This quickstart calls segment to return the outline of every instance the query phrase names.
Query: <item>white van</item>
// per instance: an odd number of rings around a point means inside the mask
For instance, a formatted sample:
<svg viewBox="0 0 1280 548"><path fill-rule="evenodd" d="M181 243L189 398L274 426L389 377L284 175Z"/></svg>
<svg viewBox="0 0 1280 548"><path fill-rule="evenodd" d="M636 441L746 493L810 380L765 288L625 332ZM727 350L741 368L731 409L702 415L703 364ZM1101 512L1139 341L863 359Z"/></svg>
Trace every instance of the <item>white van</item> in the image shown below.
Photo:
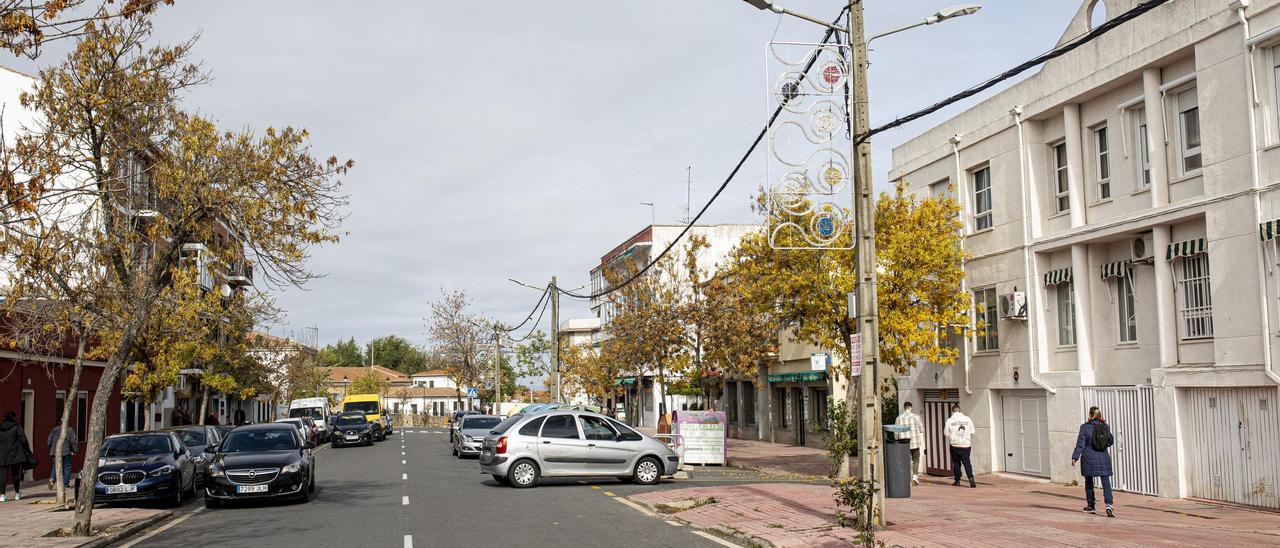
<svg viewBox="0 0 1280 548"><path fill-rule="evenodd" d="M330 427L329 419L330 414L328 398L323 397L296 399L290 402L288 417L293 418L309 417L313 419L317 428L317 443L324 443L329 439Z"/></svg>

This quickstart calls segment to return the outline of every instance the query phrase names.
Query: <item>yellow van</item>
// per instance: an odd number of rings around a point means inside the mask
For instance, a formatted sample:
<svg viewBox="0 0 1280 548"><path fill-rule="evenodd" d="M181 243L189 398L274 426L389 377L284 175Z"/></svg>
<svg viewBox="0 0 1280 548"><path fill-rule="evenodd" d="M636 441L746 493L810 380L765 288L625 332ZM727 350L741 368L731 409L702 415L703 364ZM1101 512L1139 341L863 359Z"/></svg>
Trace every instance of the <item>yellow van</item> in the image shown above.
<svg viewBox="0 0 1280 548"><path fill-rule="evenodd" d="M342 404L342 413L352 413L359 412L364 414L367 420L371 423L381 423L382 417L382 409L380 403L380 396L376 394L351 394L344 397ZM387 432L385 428L378 428L383 433L379 436L380 441L385 439Z"/></svg>

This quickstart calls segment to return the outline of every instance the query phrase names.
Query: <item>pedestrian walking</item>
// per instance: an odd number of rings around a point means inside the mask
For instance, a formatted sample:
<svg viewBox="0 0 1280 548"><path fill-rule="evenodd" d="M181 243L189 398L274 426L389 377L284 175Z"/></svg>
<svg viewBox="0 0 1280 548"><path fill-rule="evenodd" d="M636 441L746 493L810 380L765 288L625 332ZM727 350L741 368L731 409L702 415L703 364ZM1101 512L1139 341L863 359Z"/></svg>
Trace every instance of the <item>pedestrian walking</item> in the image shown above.
<svg viewBox="0 0 1280 548"><path fill-rule="evenodd" d="M962 413L959 405L952 405L952 414L945 423L944 436L947 440L950 450L954 480L953 485L960 486L962 465L968 478L970 488L976 488L976 483L971 462L972 437L974 432L973 422L969 417Z"/></svg>
<svg viewBox="0 0 1280 548"><path fill-rule="evenodd" d="M7 473L7 477L0 477L0 503L9 500L5 492L11 481L15 492L14 500L20 500L22 496L20 484L25 465L30 461L30 449L28 440L22 427L16 422L16 412L8 411L0 425L0 476Z"/></svg>
<svg viewBox="0 0 1280 548"><path fill-rule="evenodd" d="M913 404L909 401L904 403L902 412L896 420L896 424L909 427L907 432L898 434L898 439L910 439L910 450L912 466L911 481L913 485L920 485L918 475L920 471L921 456L925 451L924 447L925 435L921 417L913 412Z"/></svg>
<svg viewBox="0 0 1280 548"><path fill-rule="evenodd" d="M1081 465L1081 472L1085 479L1086 506L1082 511L1096 514L1094 484L1094 478L1100 478L1107 516L1114 518L1112 485L1111 487L1112 463L1108 450L1114 443L1114 438L1098 407L1094 406L1089 409L1089 419L1080 428L1076 446L1072 458L1073 466L1079 461Z"/></svg>
<svg viewBox="0 0 1280 548"><path fill-rule="evenodd" d="M246 424L246 415L245 411L241 408L237 408L234 415L234 425L241 425Z"/></svg>
<svg viewBox="0 0 1280 548"><path fill-rule="evenodd" d="M61 466L64 487L70 488L73 458L78 446L78 439L76 430L68 424L62 447L63 451ZM52 463L56 457L57 441L61 432L61 425L57 425L50 432L47 442ZM57 475L51 473L49 485L52 490Z"/></svg>
<svg viewBox="0 0 1280 548"><path fill-rule="evenodd" d="M219 426L220 424L217 417L215 413L209 412L206 416L205 425L215 426Z"/></svg>

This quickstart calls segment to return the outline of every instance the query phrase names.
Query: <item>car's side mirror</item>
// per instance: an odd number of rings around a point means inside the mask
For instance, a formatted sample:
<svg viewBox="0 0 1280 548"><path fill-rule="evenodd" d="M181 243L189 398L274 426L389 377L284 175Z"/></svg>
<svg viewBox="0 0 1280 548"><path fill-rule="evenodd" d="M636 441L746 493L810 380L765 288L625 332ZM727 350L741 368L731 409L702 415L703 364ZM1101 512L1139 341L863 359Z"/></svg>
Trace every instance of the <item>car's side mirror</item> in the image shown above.
<svg viewBox="0 0 1280 548"><path fill-rule="evenodd" d="M308 441L303 444L303 448L306 449L313 449L317 446L316 445L313 441Z"/></svg>
<svg viewBox="0 0 1280 548"><path fill-rule="evenodd" d="M205 447L204 452L203 450L204 453L213 454L217 452L217 450L216 446L210 445Z"/></svg>

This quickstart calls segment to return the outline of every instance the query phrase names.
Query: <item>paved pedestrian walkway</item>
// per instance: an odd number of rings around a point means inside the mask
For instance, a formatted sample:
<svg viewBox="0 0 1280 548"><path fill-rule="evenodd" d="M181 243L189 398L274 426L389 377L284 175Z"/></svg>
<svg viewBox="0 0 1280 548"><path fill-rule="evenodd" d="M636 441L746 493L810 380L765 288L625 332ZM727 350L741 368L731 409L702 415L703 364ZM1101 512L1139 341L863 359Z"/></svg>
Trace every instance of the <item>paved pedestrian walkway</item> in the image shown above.
<svg viewBox="0 0 1280 548"><path fill-rule="evenodd" d="M50 547L67 548L79 546L108 537L118 537L120 533L159 521L170 515L170 511L152 508L135 508L97 507L93 513L93 527L101 534L94 538L85 537L71 538L57 536L56 531L71 528L74 523L74 511L58 509L55 503L56 493L49 490L45 481L29 482L23 486L24 499L0 503L0 546L21 546L25 548L46 548ZM13 492L9 489L8 496L13 497Z"/></svg>
<svg viewBox="0 0 1280 548"><path fill-rule="evenodd" d="M877 535L889 545L916 546L1137 546L1164 545L1205 546L1280 545L1280 514L1199 502L1116 493L1117 519L1083 513L1082 489L989 475L980 477L977 489L951 486L949 479L931 478L912 490L912 498L887 500L888 527ZM855 537L853 530L835 526L834 489L825 485L772 483L698 487L633 495L632 500L673 516L688 523L766 545L781 546L845 546ZM677 510L686 501L700 501L704 504L687 510Z"/></svg>

